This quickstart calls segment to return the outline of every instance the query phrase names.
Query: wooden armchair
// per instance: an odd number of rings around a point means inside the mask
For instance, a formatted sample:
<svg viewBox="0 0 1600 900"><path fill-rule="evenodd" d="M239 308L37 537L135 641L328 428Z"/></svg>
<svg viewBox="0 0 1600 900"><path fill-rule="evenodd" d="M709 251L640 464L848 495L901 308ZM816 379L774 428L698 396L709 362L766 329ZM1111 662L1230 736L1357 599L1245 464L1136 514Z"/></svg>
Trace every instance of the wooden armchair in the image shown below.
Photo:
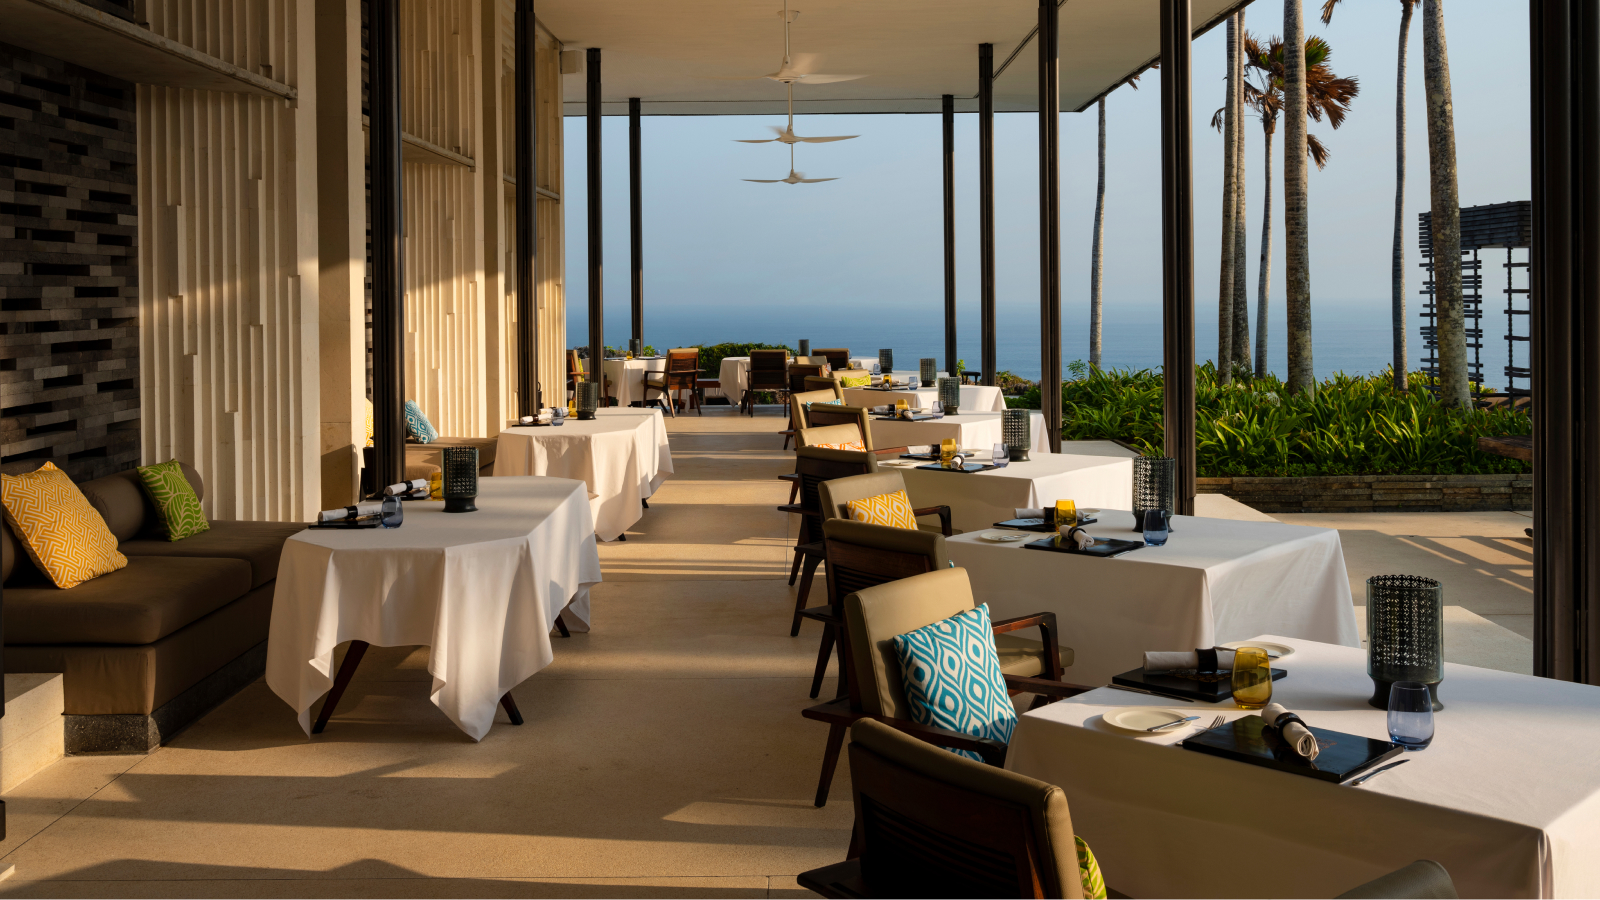
<svg viewBox="0 0 1600 900"><path fill-rule="evenodd" d="M847 348L827 348L825 349L814 349L813 355L825 358L832 369L837 370L850 369L849 352Z"/></svg>
<svg viewBox="0 0 1600 900"><path fill-rule="evenodd" d="M819 486L822 482L876 471L875 456L865 452L801 446L796 449L796 476L798 480L799 504L791 503L778 507L779 512L796 513L802 516L794 550L795 556L789 580L789 585L795 585L797 576L801 578L796 604L797 613L804 608L816 570L825 557L822 536L822 516ZM799 618L798 613L791 627L791 636L798 636Z"/></svg>
<svg viewBox="0 0 1600 900"><path fill-rule="evenodd" d="M870 718L931 744L975 752L992 766L1004 766L1006 746L995 741L914 722L903 688L901 670L892 639L976 607L965 568L935 570L856 591L844 597L844 651L848 666L848 697L802 710L802 716L830 724L815 805L825 805L846 729L859 719ZM1063 665L1055 614L1049 612L992 622L1005 681L1010 695L1028 692L1039 694L1033 706L1093 689L1060 681ZM999 637L1026 628L1039 628L1043 643L1002 647Z"/></svg>
<svg viewBox="0 0 1600 900"><path fill-rule="evenodd" d="M754 415L755 398L761 393L770 392L778 394L779 402L786 403L789 385L786 371L789 359L788 350L752 350L750 356L750 365L747 386L740 402L743 409L747 403L750 414Z"/></svg>
<svg viewBox="0 0 1600 900"><path fill-rule="evenodd" d="M795 362L788 367L786 374L790 399L796 394L809 392L806 383L808 378L821 376L825 365L821 363L812 364ZM791 411L789 427L782 432L785 439L783 448L787 449L789 440L793 438L797 429L801 426L801 420L794 415L794 408L791 401Z"/></svg>
<svg viewBox="0 0 1600 900"><path fill-rule="evenodd" d="M872 473L837 480L824 486L819 491L822 501L822 515L824 520L850 518L847 505L851 501L906 489L902 471L891 469L880 469ZM939 520L937 527L931 523L919 523L919 530L936 531L946 537L959 533L952 528L952 514L949 506L932 506L912 509L916 517L937 516Z"/></svg>
<svg viewBox="0 0 1600 900"><path fill-rule="evenodd" d="M675 348L668 351L664 371L648 373L644 381L647 398L650 391L656 391L664 397L668 412L675 418L675 410L679 400L671 396L675 392L681 395L686 390L689 395L688 403L699 409L698 395L699 361L699 348Z"/></svg>
<svg viewBox="0 0 1600 900"><path fill-rule="evenodd" d="M799 885L825 897L965 897L1082 898L1075 834L1063 789L1022 775L984 765L935 748L869 718L851 725L849 758L856 822L846 861L799 874Z"/></svg>

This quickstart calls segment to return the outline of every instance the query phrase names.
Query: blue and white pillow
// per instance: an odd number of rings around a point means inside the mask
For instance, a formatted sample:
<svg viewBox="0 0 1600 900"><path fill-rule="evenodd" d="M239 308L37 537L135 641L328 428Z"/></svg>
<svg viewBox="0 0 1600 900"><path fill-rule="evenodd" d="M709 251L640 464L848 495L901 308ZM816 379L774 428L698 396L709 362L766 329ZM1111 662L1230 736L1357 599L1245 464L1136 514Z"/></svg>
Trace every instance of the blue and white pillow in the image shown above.
<svg viewBox="0 0 1600 900"><path fill-rule="evenodd" d="M818 405L843 405L843 401L842 398L836 398L829 401L810 401L806 403L807 408Z"/></svg>
<svg viewBox="0 0 1600 900"><path fill-rule="evenodd" d="M915 722L1008 744L1018 719L1008 694L995 646L987 604L892 639L902 669L903 687ZM958 754L981 762L981 756L971 751L951 750Z"/></svg>
<svg viewBox="0 0 1600 900"><path fill-rule="evenodd" d="M408 434L417 442L425 444L435 441L440 436L418 404L414 401L407 400L404 407L404 416Z"/></svg>

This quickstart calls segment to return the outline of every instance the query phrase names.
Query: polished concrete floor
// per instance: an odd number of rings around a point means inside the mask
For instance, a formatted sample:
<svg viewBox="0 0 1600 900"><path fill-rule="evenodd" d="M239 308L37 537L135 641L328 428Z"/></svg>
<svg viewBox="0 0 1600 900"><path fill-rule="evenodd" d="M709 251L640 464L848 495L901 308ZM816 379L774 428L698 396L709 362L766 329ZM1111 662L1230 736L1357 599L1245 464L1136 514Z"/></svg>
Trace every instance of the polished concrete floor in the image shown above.
<svg viewBox="0 0 1600 900"><path fill-rule="evenodd" d="M556 662L513 692L527 722L518 728L501 719L481 744L468 740L429 703L425 648L373 648L325 734L307 740L287 706L258 681L149 756L75 756L51 767L6 795L8 828L0 865L16 867L0 892L26 896L801 896L793 875L843 858L850 824L848 771L840 771L826 809L811 806L824 736L822 725L801 719L819 634L814 625L788 637L794 590L786 584L793 525L774 508L788 499L788 486L775 477L793 466L776 433L782 422L774 407L751 419L719 409L669 420L676 469L627 540L600 548L606 581L593 591L594 631L557 642ZM1453 518L1316 517L1342 530L1353 583L1376 571L1441 572L1451 587L1447 600L1513 626L1526 611L1527 555L1507 514ZM1219 499L1201 511L1210 515L1260 516Z"/></svg>

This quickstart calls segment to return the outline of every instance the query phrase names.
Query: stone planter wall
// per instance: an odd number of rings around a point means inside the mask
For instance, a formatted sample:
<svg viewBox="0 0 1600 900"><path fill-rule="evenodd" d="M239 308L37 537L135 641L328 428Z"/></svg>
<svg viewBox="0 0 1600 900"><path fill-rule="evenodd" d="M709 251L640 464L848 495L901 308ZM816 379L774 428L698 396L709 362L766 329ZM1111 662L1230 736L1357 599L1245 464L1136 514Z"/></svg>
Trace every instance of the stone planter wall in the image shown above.
<svg viewBox="0 0 1600 900"><path fill-rule="evenodd" d="M1266 513L1315 512L1531 510L1533 479L1530 473L1511 475L1410 475L1202 478L1196 480L1199 493L1221 493Z"/></svg>

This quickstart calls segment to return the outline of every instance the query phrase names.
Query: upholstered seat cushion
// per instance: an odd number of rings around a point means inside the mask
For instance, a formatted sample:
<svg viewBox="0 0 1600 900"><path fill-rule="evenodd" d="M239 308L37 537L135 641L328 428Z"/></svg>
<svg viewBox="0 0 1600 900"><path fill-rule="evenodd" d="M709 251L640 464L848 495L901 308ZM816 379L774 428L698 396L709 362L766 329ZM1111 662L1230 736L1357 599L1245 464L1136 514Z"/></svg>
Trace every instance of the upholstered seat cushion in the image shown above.
<svg viewBox="0 0 1600 900"><path fill-rule="evenodd" d="M250 565L251 573L250 588L255 588L275 579L284 543L291 536L305 529L305 524L289 523L218 520L210 523L210 530L177 542L154 539L124 541L119 548L128 557L222 558L242 561Z"/></svg>
<svg viewBox="0 0 1600 900"><path fill-rule="evenodd" d="M1027 677L1042 676L1045 670L1043 646L1040 641L1007 633L994 635L994 640L1003 674ZM1061 645L1058 650L1063 668L1072 666L1075 658L1072 648ZM1026 633L1037 634L1037 630Z"/></svg>
<svg viewBox="0 0 1600 900"><path fill-rule="evenodd" d="M250 589L251 565L236 559L159 558L129 556L127 567L87 581L68 592L38 583L6 587L2 621L7 644L103 644L136 645L151 643L243 596Z"/></svg>

